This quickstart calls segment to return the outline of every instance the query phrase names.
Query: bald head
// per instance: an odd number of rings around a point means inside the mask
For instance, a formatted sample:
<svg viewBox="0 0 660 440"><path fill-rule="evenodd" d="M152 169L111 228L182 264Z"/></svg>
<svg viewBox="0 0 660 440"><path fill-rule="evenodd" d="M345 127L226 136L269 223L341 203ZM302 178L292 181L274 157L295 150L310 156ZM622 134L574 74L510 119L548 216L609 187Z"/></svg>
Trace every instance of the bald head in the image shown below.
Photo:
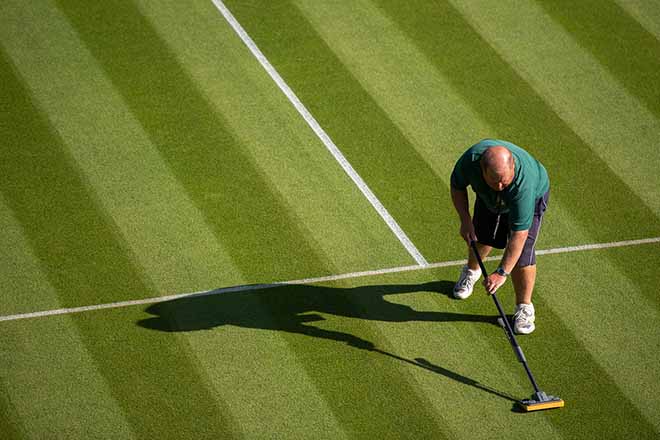
<svg viewBox="0 0 660 440"><path fill-rule="evenodd" d="M515 172L515 164L513 156L509 150L502 146L494 146L487 149L483 154L481 160L482 172L487 184L496 191L500 191L507 187L512 182Z"/></svg>

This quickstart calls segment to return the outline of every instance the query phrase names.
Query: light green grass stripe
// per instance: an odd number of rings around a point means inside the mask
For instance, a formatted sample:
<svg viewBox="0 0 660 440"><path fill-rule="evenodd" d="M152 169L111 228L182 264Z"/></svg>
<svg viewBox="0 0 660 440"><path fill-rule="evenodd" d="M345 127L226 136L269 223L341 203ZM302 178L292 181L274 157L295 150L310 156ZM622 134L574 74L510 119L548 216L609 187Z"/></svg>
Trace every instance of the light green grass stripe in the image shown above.
<svg viewBox="0 0 660 440"><path fill-rule="evenodd" d="M660 3L653 0L615 0L617 4L628 12L632 16L649 32L654 35L657 40L660 41Z"/></svg>
<svg viewBox="0 0 660 440"><path fill-rule="evenodd" d="M644 279L631 280L617 267L622 264L615 249L602 254L592 255L585 253L567 255L550 264L545 264L544 285L552 288L552 294L543 295L543 299L553 310L572 333L578 338L596 361L660 434L660 385L658 381L657 367L660 363L660 314L657 304L646 299L642 291L646 289L655 290L660 283L660 278L655 271L647 272ZM655 261L660 256L656 250L654 257ZM589 269L576 271L580 266ZM632 263L626 258L626 264Z"/></svg>
<svg viewBox="0 0 660 440"><path fill-rule="evenodd" d="M377 267L408 262L410 258L353 184L335 162L288 101L211 4L205 2L192 6L173 1L164 3L140 2L140 10L191 77L214 111L220 113L242 149L259 170L272 191L276 192L282 203L295 218L298 225L313 242L317 252L341 272L367 267ZM253 249L255 262L261 260L260 252ZM291 272L282 276L297 276ZM218 155L223 148L218 146Z"/></svg>
<svg viewBox="0 0 660 440"><path fill-rule="evenodd" d="M660 187L660 178L657 171L660 166L660 155L654 147L660 135L660 121L637 99L629 94L592 54L582 47L539 6L532 2L525 2L496 5L487 1L453 2L454 6L462 12L480 34L552 108L591 148L644 203L650 207L656 215L660 215L660 192L648 189Z"/></svg>
<svg viewBox="0 0 660 440"><path fill-rule="evenodd" d="M47 324L4 326L0 340L0 376L5 397L13 405L17 419L13 422L20 425L27 438L41 438L46 433L73 438L102 438L111 431L119 438L132 438L132 433L120 407L114 399L103 376L98 372L94 359L87 350L71 317L67 316ZM1 258L10 260L0 262L0 277L4 280L3 293L0 297L0 309L5 310L17 309L17 301L23 310L30 303L57 306L59 302L58 293L41 269L41 265L23 234L23 229L0 195L0 240L3 250ZM85 414L85 423L79 423L80 414Z"/></svg>
<svg viewBox="0 0 660 440"><path fill-rule="evenodd" d="M201 214L151 142L141 126L61 13L49 2L41 2L38 8L28 7L23 2L4 2L6 13L2 14L0 30L1 39L31 91L66 144L67 148L83 171L97 201L107 212L150 277L164 292L181 289L188 290L222 283L243 281ZM43 33L43 29L48 29L47 38L32 38Z"/></svg>

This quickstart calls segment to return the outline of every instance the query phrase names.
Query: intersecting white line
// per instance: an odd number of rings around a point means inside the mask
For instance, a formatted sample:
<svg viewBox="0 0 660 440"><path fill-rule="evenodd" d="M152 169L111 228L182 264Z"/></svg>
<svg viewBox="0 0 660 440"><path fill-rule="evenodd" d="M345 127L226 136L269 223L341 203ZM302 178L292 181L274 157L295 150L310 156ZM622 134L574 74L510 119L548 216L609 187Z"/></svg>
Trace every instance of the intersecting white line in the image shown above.
<svg viewBox="0 0 660 440"><path fill-rule="evenodd" d="M312 284L346 279L350 279L411 271L417 271L436 268L465 265L466 260L454 260L429 264L425 266L414 265L380 269L319 277L294 280L263 284L244 285L197 292L185 293L141 299L69 308L65 308L27 313L0 316L0 322L60 315L75 314L90 311L121 308L133 306L150 304L179 299L215 295L226 293L258 290L290 285ZM546 255L567 253L621 247L625 247L656 243L660 243L660 237L642 239L564 247L536 251L537 255ZM485 259L489 261L498 259L502 256L492 256Z"/></svg>

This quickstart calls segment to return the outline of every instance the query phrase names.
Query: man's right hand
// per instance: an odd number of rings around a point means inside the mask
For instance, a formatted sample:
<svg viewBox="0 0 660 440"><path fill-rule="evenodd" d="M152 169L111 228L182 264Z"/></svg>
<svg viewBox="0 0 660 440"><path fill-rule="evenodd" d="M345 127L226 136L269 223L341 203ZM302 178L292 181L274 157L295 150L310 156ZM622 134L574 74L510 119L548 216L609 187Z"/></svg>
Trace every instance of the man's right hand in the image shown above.
<svg viewBox="0 0 660 440"><path fill-rule="evenodd" d="M473 223L471 221L461 222L460 234L469 245L472 241L478 241L476 235Z"/></svg>

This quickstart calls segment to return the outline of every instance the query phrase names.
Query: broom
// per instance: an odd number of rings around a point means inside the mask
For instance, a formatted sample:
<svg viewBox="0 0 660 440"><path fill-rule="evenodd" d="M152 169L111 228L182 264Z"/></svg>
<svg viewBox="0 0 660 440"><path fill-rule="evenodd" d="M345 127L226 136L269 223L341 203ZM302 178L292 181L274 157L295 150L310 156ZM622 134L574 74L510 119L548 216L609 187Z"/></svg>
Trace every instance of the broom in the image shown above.
<svg viewBox="0 0 660 440"><path fill-rule="evenodd" d="M517 341L510 325L496 294L493 293L492 296L501 318L498 321L503 328L518 360L522 363L535 391L533 395L528 399L521 400L517 402L518 406L524 411L528 412L540 410L559 408L564 407L564 401L559 397L548 395L540 389L528 365L522 350ZM486 279L488 278L488 273L478 252L475 241L471 241L471 248Z"/></svg>

